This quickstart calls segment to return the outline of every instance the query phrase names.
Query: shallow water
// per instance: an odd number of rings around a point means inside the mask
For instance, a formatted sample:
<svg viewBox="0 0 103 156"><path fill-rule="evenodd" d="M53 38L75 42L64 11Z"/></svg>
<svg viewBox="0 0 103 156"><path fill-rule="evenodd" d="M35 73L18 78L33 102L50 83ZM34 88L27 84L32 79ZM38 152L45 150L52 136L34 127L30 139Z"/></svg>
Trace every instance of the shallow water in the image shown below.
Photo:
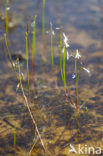
<svg viewBox="0 0 103 156"><path fill-rule="evenodd" d="M37 14L36 31L37 45L35 63L35 74L34 89L31 90L31 109L39 129L46 148L46 153L44 153L39 140L35 133L35 129L31 122L29 114L27 110L24 106L22 95L20 91L16 91L16 87L18 83L10 65L7 54L3 37L4 33L4 22L3 18L5 2L0 0L0 11L2 15L0 13L0 156L22 155L26 156L31 149L33 144L33 140L35 137L35 146L31 154L37 156L51 155L60 156L79 155L74 153L69 153L71 143L77 150L79 143L81 146L96 147L100 146L103 152L103 86L103 43L103 4L101 0L93 0L89 1L77 0L76 1L72 0L50 0L46 1L45 12L45 32L50 31L50 21L52 21L55 34L54 39L54 55L55 71L52 72L50 48L50 34L46 33L45 40L42 37L42 1L38 0L34 2L33 0L19 0L17 1L10 1L9 4L10 7L9 14L14 23L13 27L9 29L9 46L12 56L20 51L21 51L23 58L20 62L21 64L21 70L23 71L25 78L23 85L27 88L26 73L26 69L25 52L25 36L27 21L30 23L30 32L29 36L31 44L31 37L33 29L31 25L33 21L33 16ZM59 67L59 50L58 46L59 42L59 32L54 28L63 26L63 30L70 40L70 49L79 49L85 66L90 69L91 73L89 74L82 72L79 83L79 98L81 104L85 103L85 107L87 107L89 111L83 110L78 118L74 117L74 112L65 98L63 85L61 79ZM67 85L70 86L72 97L74 97L74 80L72 80L72 75L74 71L73 61L66 61L66 75ZM16 152L14 148L13 139L15 124L16 126ZM91 155L93 154L84 154L85 155ZM26 89L25 92L27 94Z"/></svg>

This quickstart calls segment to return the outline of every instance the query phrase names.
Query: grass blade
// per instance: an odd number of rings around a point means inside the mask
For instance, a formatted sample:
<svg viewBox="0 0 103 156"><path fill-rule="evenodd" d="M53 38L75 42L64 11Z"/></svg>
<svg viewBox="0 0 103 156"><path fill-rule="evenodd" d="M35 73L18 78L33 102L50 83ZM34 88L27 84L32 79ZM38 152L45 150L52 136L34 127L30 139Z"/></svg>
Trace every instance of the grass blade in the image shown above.
<svg viewBox="0 0 103 156"><path fill-rule="evenodd" d="M63 81L63 77L62 64L62 29L60 29L60 69L62 81Z"/></svg>
<svg viewBox="0 0 103 156"><path fill-rule="evenodd" d="M53 33L52 27L52 23L50 21L50 26L51 38L51 54L52 62L52 66L54 64L53 53L53 36L52 31Z"/></svg>
<svg viewBox="0 0 103 156"><path fill-rule="evenodd" d="M65 46L64 44L64 48L63 59L63 80L64 84L65 96L66 94L66 83L65 70Z"/></svg>
<svg viewBox="0 0 103 156"><path fill-rule="evenodd" d="M6 1L5 12L5 22L6 32L7 38L8 36L8 8L7 10L8 6L8 0Z"/></svg>

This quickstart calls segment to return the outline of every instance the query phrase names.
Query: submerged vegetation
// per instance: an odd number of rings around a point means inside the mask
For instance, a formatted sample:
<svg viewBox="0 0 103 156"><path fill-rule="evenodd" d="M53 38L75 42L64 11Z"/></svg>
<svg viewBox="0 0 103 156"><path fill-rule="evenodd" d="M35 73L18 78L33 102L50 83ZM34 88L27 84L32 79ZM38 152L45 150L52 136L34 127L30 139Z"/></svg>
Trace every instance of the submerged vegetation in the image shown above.
<svg viewBox="0 0 103 156"><path fill-rule="evenodd" d="M83 68L87 73L90 73L90 71L84 67L82 67L82 63L81 61L81 66L78 72L77 67L77 59L78 61L81 57L81 56L78 51L78 49L70 52L69 53L70 49L69 41L68 39L64 32L63 33L61 27L60 30L60 46L59 44L60 50L60 55L59 53L60 61L60 65L61 79L63 83L64 87L64 90L65 100L67 100L69 106L74 110L74 115L76 112L76 117L80 115L80 112L82 108L79 102L78 83L80 74ZM32 113L30 106L31 105L30 90L31 87L30 84L29 59L28 39L28 30L26 33L26 66L27 76L27 80L28 96L26 96L22 82L23 73L21 71L20 66L19 59L16 60L16 65L12 60L10 51L8 47L7 39L6 35L4 36L7 49L9 58L14 71L16 73L18 81L17 89L21 88L22 95L24 99L24 107L27 106L29 114L36 130L38 136L45 152L46 152L45 146L42 139L39 131L35 120ZM73 75L72 76L73 79L75 79L75 95L74 99L71 95L69 86L67 86L66 81L66 58L68 62L71 59L69 58L73 58L74 60L75 67L74 71L75 71ZM34 29L32 39L32 72L34 72L36 71L33 71L34 67L35 58L36 46L36 30L35 28L36 16L34 16ZM55 69L54 64L53 45L53 36L54 32L52 27L52 23L50 23L50 29L51 53L51 57L52 63L51 63L54 69L52 72L54 72ZM16 126L14 129L14 147L16 151ZM32 149L31 147L30 153L31 153L34 147L34 142ZM16 69L16 68L18 68L18 73ZM32 76L34 76L33 74ZM58 88L59 90L59 87Z"/></svg>

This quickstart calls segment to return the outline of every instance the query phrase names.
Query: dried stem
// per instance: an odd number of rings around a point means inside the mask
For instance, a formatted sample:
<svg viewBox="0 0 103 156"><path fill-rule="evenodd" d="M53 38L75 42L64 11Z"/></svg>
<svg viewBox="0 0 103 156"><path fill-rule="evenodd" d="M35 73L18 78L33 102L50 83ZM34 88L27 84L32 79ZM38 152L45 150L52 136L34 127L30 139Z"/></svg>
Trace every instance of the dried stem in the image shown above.
<svg viewBox="0 0 103 156"><path fill-rule="evenodd" d="M19 70L19 72L20 80L19 78L20 87L24 100L26 104L27 108L29 112L29 114L34 125L39 138L42 146L44 150L45 152L46 150L44 144L39 131L35 120L32 114L28 101L26 96L25 95L24 90L22 84L21 76L20 72L21 74L20 69L20 65L18 66ZM16 73L14 66L13 67L13 63L11 57L10 51L8 47L6 36L5 37L5 41L8 54L10 62L12 66L14 72ZM17 73L16 76L16 77L18 81L17 75Z"/></svg>

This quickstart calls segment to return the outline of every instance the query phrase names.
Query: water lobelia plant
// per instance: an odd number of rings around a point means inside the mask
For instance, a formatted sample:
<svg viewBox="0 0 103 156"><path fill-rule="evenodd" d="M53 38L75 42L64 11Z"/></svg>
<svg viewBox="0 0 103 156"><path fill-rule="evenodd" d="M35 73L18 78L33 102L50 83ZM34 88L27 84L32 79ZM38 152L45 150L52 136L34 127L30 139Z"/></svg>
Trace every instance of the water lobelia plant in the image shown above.
<svg viewBox="0 0 103 156"><path fill-rule="evenodd" d="M80 75L82 70L84 70L88 73L90 73L90 71L84 67L83 67L81 59L80 61L81 56L78 50L79 49L73 50L71 51L70 49L69 40L65 33L62 30L62 28L57 28L55 29L60 30L60 34L59 39L60 39L59 43L60 53L60 68L61 78L63 82L65 94L65 96L68 101L73 108L78 112L80 112L80 108L81 110L82 106L81 107L79 103L78 84ZM75 79L75 99L73 99L71 95L70 86L67 86L66 79L66 58L68 62L71 59L69 58L73 58L74 60L74 74L72 75L72 79ZM52 23L50 21L50 27L51 43L51 52L52 66L54 62L53 49L53 34L55 34L55 32L54 32L52 27ZM81 65L79 69L77 67L77 63L79 59Z"/></svg>
<svg viewBox="0 0 103 156"><path fill-rule="evenodd" d="M66 98L70 104L76 111L78 113L79 113L82 107L81 105L80 107L79 101L78 86L79 77L81 73L82 70L84 70L88 73L90 73L90 72L87 68L83 67L82 61L80 64L81 64L81 65L78 71L77 68L77 59L78 61L81 57L80 53L79 53L78 49L74 50L70 52L70 45L68 43L69 41L66 35L64 35L66 34L62 32L62 29L60 32L60 66L61 76L64 86L65 94ZM66 63L65 65L66 60L65 62L65 57L66 57L68 61L69 61L71 57L74 59L74 74L72 76L73 79L75 79L75 99L76 100L72 99L69 86L67 88L66 81L65 67ZM62 40L63 42L63 49L62 46ZM68 49L69 47L69 51ZM69 93L68 91L69 89Z"/></svg>
<svg viewBox="0 0 103 156"><path fill-rule="evenodd" d="M66 42L68 42L68 38L66 37L65 33L62 33L62 29L60 29L60 65L61 77L64 85L65 95L66 95L67 88L66 85L66 79L65 68L66 60L65 62L66 52L66 48L70 47L68 46L70 45ZM64 38L63 41L63 49L62 46L62 36ZM62 59L62 55L63 53L63 57Z"/></svg>

